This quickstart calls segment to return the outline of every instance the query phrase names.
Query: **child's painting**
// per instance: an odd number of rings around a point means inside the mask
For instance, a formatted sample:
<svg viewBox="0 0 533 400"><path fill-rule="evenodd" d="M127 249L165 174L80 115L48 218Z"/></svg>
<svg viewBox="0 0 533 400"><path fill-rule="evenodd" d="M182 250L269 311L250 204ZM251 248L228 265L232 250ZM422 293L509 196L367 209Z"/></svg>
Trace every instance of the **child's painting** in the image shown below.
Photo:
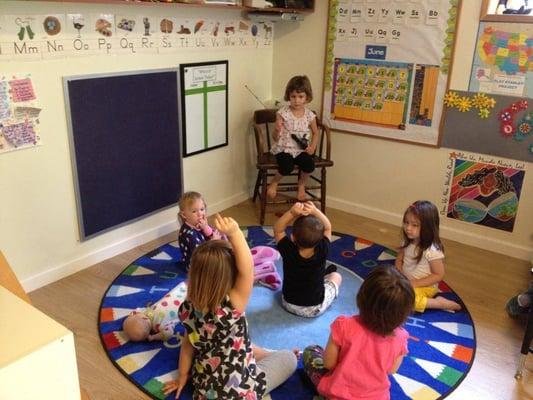
<svg viewBox="0 0 533 400"><path fill-rule="evenodd" d="M514 227L525 171L518 163L490 160L484 161L482 156L462 157L462 154L451 153L450 163L454 173L450 176L449 194L446 217L511 232Z"/></svg>

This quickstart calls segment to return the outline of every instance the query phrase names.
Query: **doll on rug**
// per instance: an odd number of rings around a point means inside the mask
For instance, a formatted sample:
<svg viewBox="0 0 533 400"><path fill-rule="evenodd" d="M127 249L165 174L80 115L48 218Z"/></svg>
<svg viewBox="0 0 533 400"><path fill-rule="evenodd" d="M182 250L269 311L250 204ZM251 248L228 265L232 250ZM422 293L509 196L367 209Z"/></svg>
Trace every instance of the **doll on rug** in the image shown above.
<svg viewBox="0 0 533 400"><path fill-rule="evenodd" d="M150 341L159 340L168 341L174 334L174 327L179 323L178 314L178 308L185 299L187 294L187 283L181 282L157 302L149 306L135 309L129 315L124 321L123 326L123 331L131 341L137 342L146 340Z"/></svg>

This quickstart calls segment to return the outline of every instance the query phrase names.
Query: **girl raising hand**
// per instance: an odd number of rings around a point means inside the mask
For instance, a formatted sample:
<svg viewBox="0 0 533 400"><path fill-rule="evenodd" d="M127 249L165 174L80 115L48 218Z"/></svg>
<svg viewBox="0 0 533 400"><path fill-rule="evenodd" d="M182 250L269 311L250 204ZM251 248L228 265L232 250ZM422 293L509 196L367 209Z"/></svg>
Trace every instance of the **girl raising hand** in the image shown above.
<svg viewBox="0 0 533 400"><path fill-rule="evenodd" d="M253 286L254 273L252 256L243 233L234 219L216 215L215 226L222 234L226 234L230 241L212 240L204 243L197 247L192 256L188 279L188 296L179 308L179 316L186 330L182 340L177 380L166 383L163 393L168 394L175 390L178 399L191 371L194 399L259 399L287 379L295 371L297 360L293 352L287 350L270 352L252 345L249 335L245 311Z"/></svg>

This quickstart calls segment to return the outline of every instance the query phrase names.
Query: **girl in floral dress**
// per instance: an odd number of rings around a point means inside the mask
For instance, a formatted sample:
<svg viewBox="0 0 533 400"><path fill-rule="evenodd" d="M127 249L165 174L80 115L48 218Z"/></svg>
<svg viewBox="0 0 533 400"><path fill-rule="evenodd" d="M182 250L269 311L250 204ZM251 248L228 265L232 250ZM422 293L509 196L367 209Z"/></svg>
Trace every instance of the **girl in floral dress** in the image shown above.
<svg viewBox="0 0 533 400"><path fill-rule="evenodd" d="M217 215L215 221L215 227L229 238L229 242L221 240L211 240L198 246L192 256L189 274L187 299L180 305L179 316L186 330L181 345L177 380L166 383L164 391L167 395L175 390L177 399L191 374L194 399L242 399L252 400L259 399L290 377L296 369L297 360L295 354L290 350L270 351L252 345L249 335L245 311L253 286L254 272L252 256L243 233L235 220Z"/></svg>

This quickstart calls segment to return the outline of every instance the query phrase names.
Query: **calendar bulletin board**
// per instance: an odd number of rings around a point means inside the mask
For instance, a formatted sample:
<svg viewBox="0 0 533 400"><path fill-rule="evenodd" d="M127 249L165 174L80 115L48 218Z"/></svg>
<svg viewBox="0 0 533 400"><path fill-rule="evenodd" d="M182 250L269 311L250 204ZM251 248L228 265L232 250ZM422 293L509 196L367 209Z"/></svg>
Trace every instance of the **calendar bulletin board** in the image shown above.
<svg viewBox="0 0 533 400"><path fill-rule="evenodd" d="M330 0L329 18L322 112L323 119L335 130L433 146L439 145L441 119L443 115L443 98L447 88L460 0L351 0Z"/></svg>

